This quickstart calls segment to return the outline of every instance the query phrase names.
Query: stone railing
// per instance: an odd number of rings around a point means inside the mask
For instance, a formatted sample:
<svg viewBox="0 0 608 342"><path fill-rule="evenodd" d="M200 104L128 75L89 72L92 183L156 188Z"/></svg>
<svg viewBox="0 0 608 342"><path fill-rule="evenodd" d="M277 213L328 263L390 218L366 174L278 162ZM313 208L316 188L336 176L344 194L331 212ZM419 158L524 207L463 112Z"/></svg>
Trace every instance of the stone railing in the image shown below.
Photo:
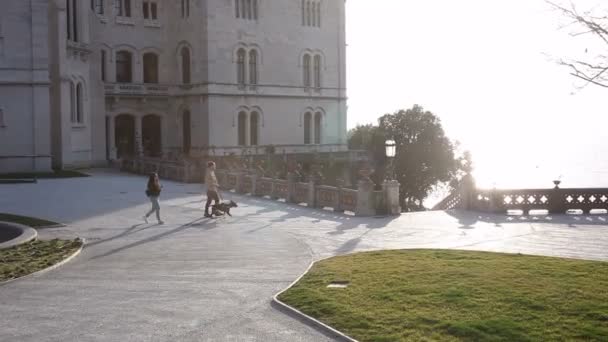
<svg viewBox="0 0 608 342"><path fill-rule="evenodd" d="M514 189L504 190L494 189L490 190L476 189L472 181L467 181L457 190L437 205L434 209L441 210L462 209L496 213L505 213L509 211L522 211L525 216L532 210L545 210L553 214L563 214L571 210L579 210L586 214L594 210L608 210L608 188L561 188L557 186L552 189Z"/></svg>
<svg viewBox="0 0 608 342"><path fill-rule="evenodd" d="M151 158L143 158L139 159L122 159L121 162L120 167L122 171L140 174L149 174L154 172L158 173L160 178L190 183L202 181L203 172L198 163L186 160L178 161L169 161Z"/></svg>
<svg viewBox="0 0 608 342"><path fill-rule="evenodd" d="M108 95L138 96L168 96L171 88L167 85L157 84L144 84L122 83L106 83L104 86L105 94Z"/></svg>
<svg viewBox="0 0 608 342"><path fill-rule="evenodd" d="M357 189L320 185L312 181L308 183L297 182L291 174L287 180L273 178L261 177L254 173L248 173L244 171L237 171L217 170L216 175L221 188L225 191L234 191L238 193L284 200L289 203L304 204L313 208L330 208L338 212L350 211L359 216L371 216L379 214L399 215L401 211L399 204L399 184L395 182L385 182L382 191L374 191L374 184L368 181L360 181ZM378 203L382 203L382 207L378 207Z"/></svg>
<svg viewBox="0 0 608 342"><path fill-rule="evenodd" d="M552 189L526 189L504 190L477 190L472 197L470 205L473 210L492 212L506 212L512 210L521 210L523 214L527 214L532 210L546 210L551 213L557 214L564 213L571 210L580 210L587 215L593 210L608 210L608 189L560 188Z"/></svg>

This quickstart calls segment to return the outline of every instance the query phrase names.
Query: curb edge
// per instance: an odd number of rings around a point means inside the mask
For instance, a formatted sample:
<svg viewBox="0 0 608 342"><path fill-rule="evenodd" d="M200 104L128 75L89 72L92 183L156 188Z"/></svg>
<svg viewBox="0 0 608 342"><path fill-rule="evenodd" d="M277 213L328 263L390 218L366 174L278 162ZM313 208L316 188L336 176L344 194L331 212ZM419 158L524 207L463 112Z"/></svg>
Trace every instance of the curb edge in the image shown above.
<svg viewBox="0 0 608 342"><path fill-rule="evenodd" d="M84 248L85 244L85 239L79 238L82 243L79 249L66 258L59 262L53 265L46 268L33 273L28 274L20 277L11 279L0 283L0 287L17 281L39 276L43 274L56 269L66 264L75 258L81 253Z"/></svg>

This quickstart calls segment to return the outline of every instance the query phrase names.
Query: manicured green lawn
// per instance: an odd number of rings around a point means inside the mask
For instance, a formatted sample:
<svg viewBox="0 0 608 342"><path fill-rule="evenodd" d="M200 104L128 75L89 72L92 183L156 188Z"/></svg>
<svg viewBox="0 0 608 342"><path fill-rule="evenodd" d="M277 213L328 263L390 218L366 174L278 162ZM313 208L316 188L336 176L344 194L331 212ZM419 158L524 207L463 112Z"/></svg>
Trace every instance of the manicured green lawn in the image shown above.
<svg viewBox="0 0 608 342"><path fill-rule="evenodd" d="M10 222L14 223L21 224L35 228L54 226L59 225L59 223L54 222L36 218L16 215L3 213L0 213L0 221Z"/></svg>
<svg viewBox="0 0 608 342"><path fill-rule="evenodd" d="M47 241L34 241L11 248L0 250L0 282L16 278L45 269L63 260L71 255L82 246L82 242L78 239L71 241L59 240L58 239Z"/></svg>
<svg viewBox="0 0 608 342"><path fill-rule="evenodd" d="M608 263L555 258L463 251L407 250L365 253L334 258L320 262L294 287L279 297L282 301L361 341L608 341ZM347 281L350 285L344 289L331 289L326 286L335 281Z"/></svg>
<svg viewBox="0 0 608 342"><path fill-rule="evenodd" d="M55 170L54 172L44 173L18 173L0 174L0 179L6 179L4 180L15 179L30 179L37 178L44 179L63 178L67 178L90 177L86 174L75 170Z"/></svg>

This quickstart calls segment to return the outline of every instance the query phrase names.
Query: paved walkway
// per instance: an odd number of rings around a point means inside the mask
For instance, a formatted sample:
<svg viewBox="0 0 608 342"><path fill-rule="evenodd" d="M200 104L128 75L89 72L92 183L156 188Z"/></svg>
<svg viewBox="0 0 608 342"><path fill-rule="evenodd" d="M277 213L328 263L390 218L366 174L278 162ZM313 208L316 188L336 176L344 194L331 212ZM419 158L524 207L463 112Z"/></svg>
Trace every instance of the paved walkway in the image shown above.
<svg viewBox="0 0 608 342"><path fill-rule="evenodd" d="M270 304L270 298L297 278L313 259L365 250L408 248L452 248L512 252L602 260L608 260L608 216L573 216L530 218L513 218L501 216L485 216L464 212L431 212L403 215L398 218L357 218L261 199L225 194L242 205L235 212L235 217L211 221L202 219L201 186L165 182L161 205L165 225L143 224L140 218L149 206L144 195L145 178L96 170L94 178L45 180L35 185L0 185L0 211L41 217L65 223L67 227L40 231L42 237L85 237L88 242L81 256L60 269L35 278L19 281L0 287L0 341L324 341L329 339L315 330L276 310Z"/></svg>

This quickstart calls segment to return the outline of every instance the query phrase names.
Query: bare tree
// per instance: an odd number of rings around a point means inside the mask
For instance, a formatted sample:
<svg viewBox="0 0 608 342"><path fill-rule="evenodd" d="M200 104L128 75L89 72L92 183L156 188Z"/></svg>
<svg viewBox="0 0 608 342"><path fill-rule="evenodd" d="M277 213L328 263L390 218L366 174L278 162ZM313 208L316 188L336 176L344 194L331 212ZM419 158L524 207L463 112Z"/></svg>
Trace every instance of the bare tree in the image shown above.
<svg viewBox="0 0 608 342"><path fill-rule="evenodd" d="M551 6L565 17L570 22L562 27L565 28L571 28L570 36L576 37L586 35L591 36L597 40L605 48L605 53L595 53L581 58L569 59L559 59L558 63L569 68L572 76L585 81L585 85L592 84L602 87L608 88L608 9L604 10L592 9L593 10L580 11L573 2L566 6L548 0L544 0ZM589 50L585 50L586 56Z"/></svg>

